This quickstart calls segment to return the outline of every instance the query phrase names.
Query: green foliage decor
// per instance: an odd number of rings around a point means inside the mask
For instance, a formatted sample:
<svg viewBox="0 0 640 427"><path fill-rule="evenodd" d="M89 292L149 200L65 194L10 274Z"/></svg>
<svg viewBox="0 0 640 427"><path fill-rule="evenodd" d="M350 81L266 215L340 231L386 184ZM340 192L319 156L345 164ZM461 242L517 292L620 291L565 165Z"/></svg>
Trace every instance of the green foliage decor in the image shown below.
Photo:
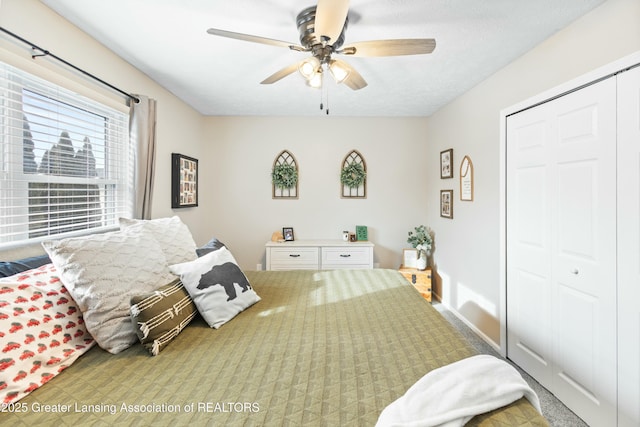
<svg viewBox="0 0 640 427"><path fill-rule="evenodd" d="M341 183L349 188L358 188L363 184L366 177L366 172L362 164L353 162L343 168L341 172Z"/></svg>
<svg viewBox="0 0 640 427"><path fill-rule="evenodd" d="M423 225L419 225L421 226L414 227L414 231L409 231L408 236L407 243L411 244L412 246L418 250L418 256L421 256L422 250L427 254L432 249L433 241L433 231L429 228L428 228Z"/></svg>
<svg viewBox="0 0 640 427"><path fill-rule="evenodd" d="M293 165L287 164L279 164L274 166L272 173L272 181L275 186L280 189L286 189L295 187L297 183L298 179L298 175L297 170Z"/></svg>

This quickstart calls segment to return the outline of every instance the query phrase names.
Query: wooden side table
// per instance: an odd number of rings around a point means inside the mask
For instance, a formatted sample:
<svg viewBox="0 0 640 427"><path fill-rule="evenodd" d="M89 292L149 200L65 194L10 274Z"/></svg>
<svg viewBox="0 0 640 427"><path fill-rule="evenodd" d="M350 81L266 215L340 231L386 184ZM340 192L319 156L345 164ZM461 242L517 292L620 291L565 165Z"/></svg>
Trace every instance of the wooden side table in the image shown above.
<svg viewBox="0 0 640 427"><path fill-rule="evenodd" d="M420 293L427 301L431 302L432 298L431 279L431 270L429 267L425 270L420 270L413 268L405 268L404 266L400 266L399 271Z"/></svg>

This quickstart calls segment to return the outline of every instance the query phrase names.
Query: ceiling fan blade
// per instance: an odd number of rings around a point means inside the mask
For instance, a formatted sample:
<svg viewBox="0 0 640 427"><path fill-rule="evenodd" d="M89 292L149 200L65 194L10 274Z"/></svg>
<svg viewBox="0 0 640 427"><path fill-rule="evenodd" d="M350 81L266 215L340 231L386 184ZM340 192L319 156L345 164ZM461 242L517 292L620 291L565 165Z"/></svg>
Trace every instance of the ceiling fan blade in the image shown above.
<svg viewBox="0 0 640 427"><path fill-rule="evenodd" d="M337 53L361 57L370 57L393 56L408 55L427 54L432 53L436 46L436 39L397 39L395 40L382 40L368 41L352 43Z"/></svg>
<svg viewBox="0 0 640 427"><path fill-rule="evenodd" d="M329 44L331 44L338 39L343 29L349 10L349 0L318 0L315 16L315 27L314 32L329 39Z"/></svg>
<svg viewBox="0 0 640 427"><path fill-rule="evenodd" d="M301 46L288 42L257 36L241 33L234 32L212 28L207 29L208 34L225 37L233 39L276 46L289 48L293 50L300 51L305 51L306 49Z"/></svg>
<svg viewBox="0 0 640 427"><path fill-rule="evenodd" d="M368 84L364 79L361 74L350 65L343 61L337 60L333 60L337 63L343 68L349 71L349 75L342 83L346 85L353 90L358 90L363 88L367 86Z"/></svg>
<svg viewBox="0 0 640 427"><path fill-rule="evenodd" d="M263 80L260 84L272 84L293 73L297 71L300 63L292 64L280 70Z"/></svg>

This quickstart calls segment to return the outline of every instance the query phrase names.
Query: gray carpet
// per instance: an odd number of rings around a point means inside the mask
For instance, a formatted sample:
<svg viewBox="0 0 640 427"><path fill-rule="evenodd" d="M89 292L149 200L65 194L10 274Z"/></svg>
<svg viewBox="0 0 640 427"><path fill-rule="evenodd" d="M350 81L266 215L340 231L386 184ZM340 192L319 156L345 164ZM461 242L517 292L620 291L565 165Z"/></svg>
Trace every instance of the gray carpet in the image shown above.
<svg viewBox="0 0 640 427"><path fill-rule="evenodd" d="M514 365L531 387L537 394L540 400L542 410L545 417L553 427L587 427L587 424L583 421L547 390L525 372L515 365ZM484 354L490 354L497 357L501 357L492 346L487 343L481 338L462 321L438 302L434 300L433 305L452 325L456 327L475 348L480 352Z"/></svg>

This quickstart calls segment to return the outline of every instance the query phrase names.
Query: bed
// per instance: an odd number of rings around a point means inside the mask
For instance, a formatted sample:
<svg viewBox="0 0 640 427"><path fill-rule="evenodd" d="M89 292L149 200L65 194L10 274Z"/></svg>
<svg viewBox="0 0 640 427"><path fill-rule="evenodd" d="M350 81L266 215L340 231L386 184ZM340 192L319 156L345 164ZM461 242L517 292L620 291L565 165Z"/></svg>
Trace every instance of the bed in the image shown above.
<svg viewBox="0 0 640 427"><path fill-rule="evenodd" d="M0 275L14 275L0 280L0 375L1 421L11 425L114 425L373 426L391 402L399 402L420 379L477 357L463 337L395 270L265 271L241 271L227 247L214 239L202 248L196 248L191 234L178 217L148 221L122 220L120 231L42 243L49 256L0 264ZM509 405L474 417L470 425L548 425L540 414L526 398L508 400ZM438 398L419 402L418 408L429 408Z"/></svg>
<svg viewBox="0 0 640 427"><path fill-rule="evenodd" d="M296 271L282 272L244 272L262 300L219 329L212 329L198 317L155 358L137 344L115 356L95 346L61 374L20 401L23 412L2 414L3 422L13 425L269 425L348 425L373 426L382 410L430 370L472 355L474 351L464 340L397 271L377 270ZM546 425L546 421L524 398L507 407L473 419L472 424L493 425Z"/></svg>

